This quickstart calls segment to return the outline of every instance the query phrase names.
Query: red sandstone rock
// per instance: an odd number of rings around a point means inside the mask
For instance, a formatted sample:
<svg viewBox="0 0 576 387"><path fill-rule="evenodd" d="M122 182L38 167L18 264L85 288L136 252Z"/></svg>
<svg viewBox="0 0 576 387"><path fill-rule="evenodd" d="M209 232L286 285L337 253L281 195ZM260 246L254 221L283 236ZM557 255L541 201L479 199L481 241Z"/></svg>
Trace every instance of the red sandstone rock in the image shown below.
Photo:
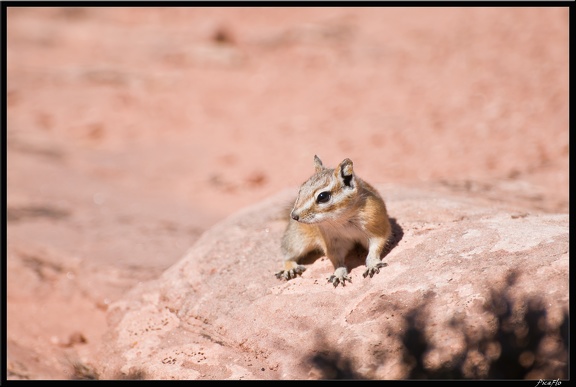
<svg viewBox="0 0 576 387"><path fill-rule="evenodd" d="M509 301L517 320L521 321L529 300L541 302L547 312L540 323L545 331L554 332L560 325L568 308L568 215L533 214L489 206L478 201L389 186L379 186L394 220L397 244L384 259L389 265L371 279L362 277L362 254L350 254L352 284L336 289L325 281L332 269L328 260L321 258L312 263L301 277L287 282L277 280L274 275L282 260L278 245L287 217L281 210L293 194L292 190L237 213L206 232L184 257L157 280L139 285L109 309L110 330L103 342L100 370L102 378L114 378L136 372L153 379L303 379L338 376L389 379L413 378L416 372L427 372L430 378L444 365L451 364L456 375L473 378L498 377L497 361L504 350L496 338L498 316L507 320L497 306ZM413 359L405 358L405 341L415 335L418 330L430 346L422 355L423 369L419 370ZM553 379L559 377L549 358L534 350L533 356L546 361L534 369L529 377ZM475 354L466 342L486 340L484 352Z"/></svg>

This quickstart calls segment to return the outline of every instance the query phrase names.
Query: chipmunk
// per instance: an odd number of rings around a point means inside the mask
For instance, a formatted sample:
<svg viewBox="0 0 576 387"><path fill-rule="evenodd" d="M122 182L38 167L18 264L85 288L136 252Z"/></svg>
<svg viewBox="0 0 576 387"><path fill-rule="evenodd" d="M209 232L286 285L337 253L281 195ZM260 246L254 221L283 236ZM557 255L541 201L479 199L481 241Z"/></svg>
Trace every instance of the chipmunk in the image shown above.
<svg viewBox="0 0 576 387"><path fill-rule="evenodd" d="M336 270L327 280L336 287L341 283L345 287L345 281L351 282L344 260L346 256L357 243L361 244L368 252L364 277L371 277L387 264L381 261L381 255L391 235L391 226L384 201L374 188L354 174L352 161L346 158L334 169L325 168L318 156L314 156L315 174L302 184L291 213L291 218L283 236L281 248L284 258L284 269L275 274L277 278L289 280L304 272L307 268L297 262L302 258L315 251L320 251L328 257Z"/></svg>

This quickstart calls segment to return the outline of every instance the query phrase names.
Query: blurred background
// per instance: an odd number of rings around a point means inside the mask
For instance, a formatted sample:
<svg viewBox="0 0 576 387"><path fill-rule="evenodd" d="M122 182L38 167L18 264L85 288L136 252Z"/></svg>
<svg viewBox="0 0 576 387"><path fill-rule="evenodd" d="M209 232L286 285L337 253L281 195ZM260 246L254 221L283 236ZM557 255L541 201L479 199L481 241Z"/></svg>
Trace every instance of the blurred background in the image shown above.
<svg viewBox="0 0 576 387"><path fill-rule="evenodd" d="M347 157L353 159L356 173L371 183L402 185L490 199L535 212L568 212L568 73L569 8L298 8L45 8L9 7L7 11L7 70L8 370L11 378L58 374L63 355L87 357L105 325L104 313L108 304L137 283L154 278L180 258L204 230L231 213L286 189L296 189L312 172L315 153L330 167Z"/></svg>

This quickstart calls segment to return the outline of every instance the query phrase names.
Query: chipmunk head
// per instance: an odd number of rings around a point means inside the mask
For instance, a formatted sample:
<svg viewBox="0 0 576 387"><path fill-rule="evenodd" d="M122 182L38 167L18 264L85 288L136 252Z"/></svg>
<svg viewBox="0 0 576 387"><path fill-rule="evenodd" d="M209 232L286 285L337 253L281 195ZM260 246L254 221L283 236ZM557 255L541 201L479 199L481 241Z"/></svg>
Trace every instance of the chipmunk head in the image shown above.
<svg viewBox="0 0 576 387"><path fill-rule="evenodd" d="M349 159L345 159L334 169L330 169L323 166L322 162L318 156L314 156L315 172L300 188L295 204L291 213L291 217L295 220L304 223L317 223L332 220L336 220L344 215L356 199L358 190L353 169L353 162Z"/></svg>

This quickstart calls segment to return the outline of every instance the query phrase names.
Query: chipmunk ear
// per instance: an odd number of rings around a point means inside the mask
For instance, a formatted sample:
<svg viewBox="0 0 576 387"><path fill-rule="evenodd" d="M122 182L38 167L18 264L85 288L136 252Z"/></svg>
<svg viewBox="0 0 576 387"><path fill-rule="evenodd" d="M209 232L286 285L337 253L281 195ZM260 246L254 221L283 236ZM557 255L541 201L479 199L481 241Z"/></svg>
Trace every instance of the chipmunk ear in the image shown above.
<svg viewBox="0 0 576 387"><path fill-rule="evenodd" d="M318 172L319 172L326 168L323 166L322 162L318 156L316 154L314 157L315 171Z"/></svg>
<svg viewBox="0 0 576 387"><path fill-rule="evenodd" d="M341 180L345 186L353 188L354 186L354 181L353 162L348 158L343 160L335 170L335 176Z"/></svg>

